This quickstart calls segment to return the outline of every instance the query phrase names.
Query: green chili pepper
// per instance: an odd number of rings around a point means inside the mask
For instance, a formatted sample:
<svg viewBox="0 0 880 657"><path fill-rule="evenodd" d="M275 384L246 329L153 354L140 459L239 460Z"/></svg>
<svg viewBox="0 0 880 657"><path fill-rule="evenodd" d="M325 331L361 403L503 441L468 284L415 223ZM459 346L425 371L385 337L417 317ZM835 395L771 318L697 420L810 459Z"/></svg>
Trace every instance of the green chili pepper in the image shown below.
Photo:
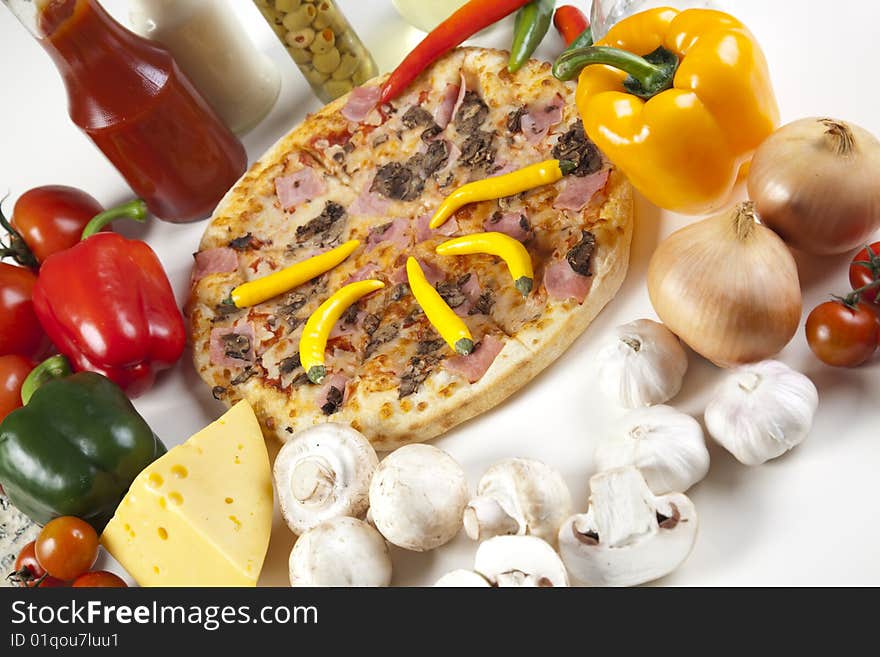
<svg viewBox="0 0 880 657"><path fill-rule="evenodd" d="M136 476L148 465L165 452L165 448L119 387L104 376L89 371L70 375L69 365L63 356L55 356L34 369L22 387L22 398L26 405L9 414L0 425L0 481L13 504L40 525L58 516L72 515L89 522L100 532L111 517Z"/></svg>
<svg viewBox="0 0 880 657"><path fill-rule="evenodd" d="M556 0L534 0L519 10L516 16L513 41L508 69L512 73L520 69L529 59L540 44L550 27L555 7Z"/></svg>

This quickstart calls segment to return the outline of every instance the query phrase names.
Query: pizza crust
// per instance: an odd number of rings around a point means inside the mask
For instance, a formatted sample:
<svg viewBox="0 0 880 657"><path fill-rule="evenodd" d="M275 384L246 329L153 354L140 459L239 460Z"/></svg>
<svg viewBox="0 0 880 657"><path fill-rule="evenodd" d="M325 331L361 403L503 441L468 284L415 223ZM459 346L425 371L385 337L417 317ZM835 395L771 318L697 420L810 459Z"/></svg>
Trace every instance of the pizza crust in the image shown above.
<svg viewBox="0 0 880 657"><path fill-rule="evenodd" d="M583 304L549 302L543 316L505 339L505 346L485 375L473 385L439 366L414 394L399 401L396 387L366 393L355 377L348 399L337 413L326 417L319 408L320 386L304 385L291 392L256 377L232 387L228 382L236 373L211 364L209 349L213 310L234 285L267 273L240 261L239 272L207 276L194 286L189 307L195 368L210 387L224 387L223 402L230 405L244 397L252 404L267 437L274 436L283 442L306 427L328 421L347 423L364 433L378 450L389 450L410 443L431 440L459 424L503 402L561 356L615 295L626 276L632 232L633 204L631 186L619 172L613 171L606 188L607 198L590 230L596 235L598 247L594 259L592 290ZM293 153L320 160L321 152L312 144L316 135L331 134L347 129L348 124L340 113L348 98L342 97L310 117L274 145L222 200L202 239L200 251L226 246L231 238L244 234L253 222L274 219L289 223L292 228L305 222L302 217L285 215L274 196L274 179L284 173ZM507 54L500 51L468 48L456 51L440 63L443 68L426 72L416 83L442 88L449 76L449 68L466 67L469 85L479 84L481 89L515 106L541 94L556 93L572 96L573 88L550 77L550 64L532 61L516 79L528 78L529 84L512 85L505 81ZM569 124L577 115L572 101L564 109L564 121ZM339 283L343 274L331 271L331 289Z"/></svg>

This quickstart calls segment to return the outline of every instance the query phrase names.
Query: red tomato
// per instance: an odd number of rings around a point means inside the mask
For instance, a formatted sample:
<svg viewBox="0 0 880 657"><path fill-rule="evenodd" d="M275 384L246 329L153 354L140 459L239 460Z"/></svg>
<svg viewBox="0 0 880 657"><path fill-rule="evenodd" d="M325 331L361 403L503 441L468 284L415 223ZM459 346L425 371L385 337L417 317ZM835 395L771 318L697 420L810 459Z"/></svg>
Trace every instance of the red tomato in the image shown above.
<svg viewBox="0 0 880 657"><path fill-rule="evenodd" d="M21 236L40 264L52 254L69 248L80 241L83 230L89 221L104 210L100 203L90 195L72 187L54 185L35 188L22 195L15 204L11 223L13 227Z"/></svg>
<svg viewBox="0 0 880 657"><path fill-rule="evenodd" d="M21 387L26 377L34 367L34 363L27 358L17 355L5 355L0 357L0 423L11 412L21 406Z"/></svg>
<svg viewBox="0 0 880 657"><path fill-rule="evenodd" d="M860 289L871 284L876 280L880 280L880 242L876 242L856 255L850 268L850 282L854 290ZM880 288L864 293L862 300L880 305Z"/></svg>
<svg viewBox="0 0 880 657"><path fill-rule="evenodd" d="M31 297L33 288L37 279L35 274L28 269L0 262L0 355L15 354L37 358L45 348L47 340L35 313Z"/></svg>
<svg viewBox="0 0 880 657"><path fill-rule="evenodd" d="M98 555L98 538L94 528L83 520L69 516L54 519L46 524L36 539L35 552L38 561L50 575L64 581L72 581L90 569L94 564Z"/></svg>
<svg viewBox="0 0 880 657"><path fill-rule="evenodd" d="M880 319L871 306L863 302L852 308L839 301L830 301L822 304L813 310L807 320L806 329L808 343L814 353L822 362L835 367L856 367L866 362L876 351L880 337Z"/></svg>
<svg viewBox="0 0 880 657"><path fill-rule="evenodd" d="M72 587L77 588L81 587L90 588L127 588L126 582L116 575L107 571L93 571L81 575L73 581Z"/></svg>
<svg viewBox="0 0 880 657"><path fill-rule="evenodd" d="M21 587L33 588L38 587L48 588L64 586L64 582L48 575L39 563L35 554L35 542L32 541L23 547L16 560L14 567L15 571L9 580Z"/></svg>

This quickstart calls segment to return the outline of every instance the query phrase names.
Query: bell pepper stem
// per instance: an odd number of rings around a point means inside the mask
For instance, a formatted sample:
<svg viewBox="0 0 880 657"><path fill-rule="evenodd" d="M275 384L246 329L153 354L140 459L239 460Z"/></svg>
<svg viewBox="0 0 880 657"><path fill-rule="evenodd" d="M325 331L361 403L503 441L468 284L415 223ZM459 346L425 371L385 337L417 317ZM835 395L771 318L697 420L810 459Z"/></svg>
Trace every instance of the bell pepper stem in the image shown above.
<svg viewBox="0 0 880 657"><path fill-rule="evenodd" d="M44 361L31 371L22 384L21 393L22 404L26 406L34 394L41 386L52 380L64 378L71 375L72 371L69 362L65 356L61 355L57 355L51 357Z"/></svg>
<svg viewBox="0 0 880 657"><path fill-rule="evenodd" d="M629 74L623 86L632 94L648 99L672 87L674 77L679 65L678 57L670 51L662 47L643 57L621 49L604 46L590 46L590 47L568 50L561 55L554 65L554 73L559 79L570 80L577 76L584 67L595 65L607 65Z"/></svg>
<svg viewBox="0 0 880 657"><path fill-rule="evenodd" d="M84 240L101 231L106 225L115 220L123 217L131 219L140 223L145 223L148 214L146 203L140 199L135 199L100 213L90 220L83 231L81 240Z"/></svg>

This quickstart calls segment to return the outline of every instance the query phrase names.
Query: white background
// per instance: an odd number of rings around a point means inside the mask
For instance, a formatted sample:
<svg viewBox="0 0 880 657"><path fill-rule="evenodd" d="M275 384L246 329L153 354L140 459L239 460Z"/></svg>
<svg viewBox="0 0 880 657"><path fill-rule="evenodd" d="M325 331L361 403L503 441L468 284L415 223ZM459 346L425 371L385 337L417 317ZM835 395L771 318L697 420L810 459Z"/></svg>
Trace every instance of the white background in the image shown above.
<svg viewBox="0 0 880 657"><path fill-rule="evenodd" d="M690 492L700 514L701 530L693 555L679 571L659 583L671 585L880 585L880 527L876 483L880 465L880 360L857 371L834 370L818 363L807 349L802 329L780 358L810 376L820 389L821 402L813 433L804 445L778 461L756 469L745 468L716 446L710 446L713 461L709 478ZM435 444L451 453L466 469L472 489L489 464L509 456L537 457L563 471L580 512L586 507L593 448L608 424L621 414L600 398L590 374L588 348L609 327L643 317L655 317L645 290L647 261L659 241L687 220L662 213L639 200L635 240L629 276L617 298L562 359L505 404L438 439ZM853 121L880 135L880 93L876 84L876 32L880 11L875 4L856 0L780 2L728 0L721 4L749 25L765 47L785 121L812 115L828 115ZM64 89L48 57L6 9L0 9L0 80L4 81L0 110L0 192L8 189L7 213L20 193L39 184L69 184L88 191L108 207L131 197L121 178L67 118ZM217 417L222 409L198 379L187 355L136 405L167 445L175 445ZM282 94L271 116L244 140L252 161L319 104L250 1L230 0L260 49L270 54L283 74ZM384 72L391 69L423 35L400 20L389 0L339 0ZM177 226L154 221L144 228L124 228L125 233L148 240L161 258L182 304L192 261L205 223ZM475 546L461 534L452 544L426 555L394 550L395 585L429 585L449 569L471 566ZM847 257L819 259L798 256L807 311L833 293L847 292ZM710 389L723 373L692 353L690 372L674 406L701 418ZM286 561L294 537L277 521L262 583L286 586ZM510 40L510 21L477 37L478 45L506 47ZM562 47L553 30L538 54L551 59ZM106 0L104 4L120 18L127 12L124 0ZM586 0L574 2L586 10Z"/></svg>

